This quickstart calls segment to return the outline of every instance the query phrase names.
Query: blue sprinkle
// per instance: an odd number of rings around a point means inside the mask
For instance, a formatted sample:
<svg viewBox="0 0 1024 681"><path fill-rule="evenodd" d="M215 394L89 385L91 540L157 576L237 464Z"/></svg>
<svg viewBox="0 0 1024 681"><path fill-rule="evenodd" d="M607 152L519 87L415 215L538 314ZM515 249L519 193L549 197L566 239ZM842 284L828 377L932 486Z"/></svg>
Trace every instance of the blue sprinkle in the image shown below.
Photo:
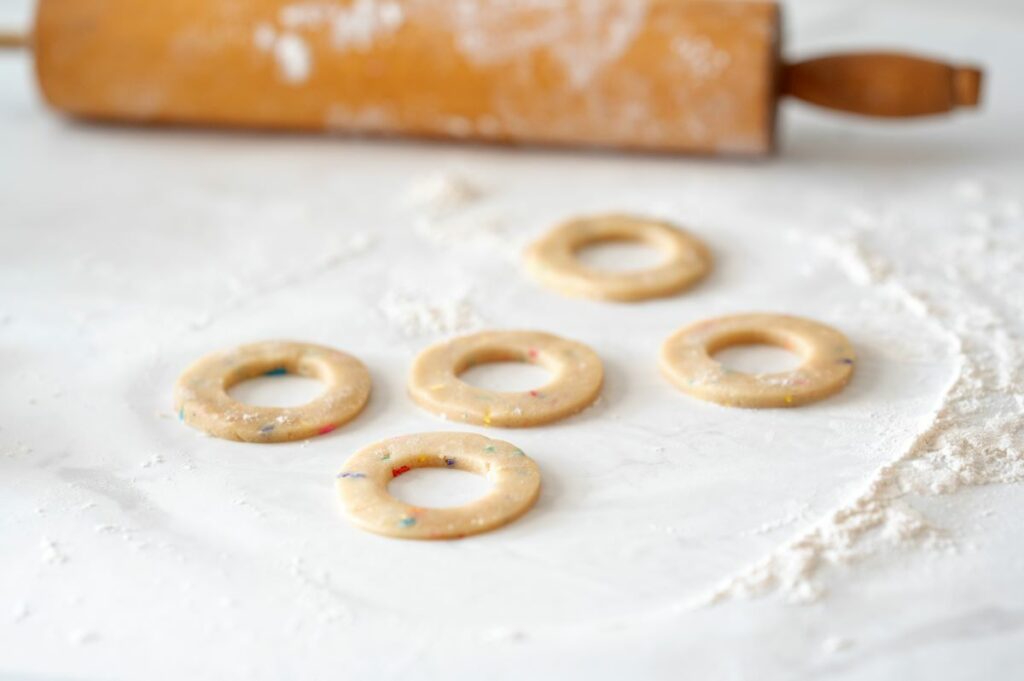
<svg viewBox="0 0 1024 681"><path fill-rule="evenodd" d="M456 462L456 459L447 457L444 459L446 466L454 466Z"/></svg>
<svg viewBox="0 0 1024 681"><path fill-rule="evenodd" d="M270 432L274 430L275 426L273 424L269 424L260 428L260 432L265 434Z"/></svg>
<svg viewBox="0 0 1024 681"><path fill-rule="evenodd" d="M838 363L843 364L850 365L854 364L854 360L849 358L842 358L844 359L840 359Z"/></svg>
<svg viewBox="0 0 1024 681"><path fill-rule="evenodd" d="M266 376L283 375L287 374L287 369L283 367L279 367L266 372L265 373Z"/></svg>
<svg viewBox="0 0 1024 681"><path fill-rule="evenodd" d="M184 407L182 406L179 411L178 416L180 421L184 421Z"/></svg>
<svg viewBox="0 0 1024 681"><path fill-rule="evenodd" d="M357 472L342 472L337 475L337 478L341 479L345 478L354 479L359 479L366 478L366 474Z"/></svg>
<svg viewBox="0 0 1024 681"><path fill-rule="evenodd" d="M399 525L406 528L415 525L417 519L410 517L406 517L399 520Z"/></svg>

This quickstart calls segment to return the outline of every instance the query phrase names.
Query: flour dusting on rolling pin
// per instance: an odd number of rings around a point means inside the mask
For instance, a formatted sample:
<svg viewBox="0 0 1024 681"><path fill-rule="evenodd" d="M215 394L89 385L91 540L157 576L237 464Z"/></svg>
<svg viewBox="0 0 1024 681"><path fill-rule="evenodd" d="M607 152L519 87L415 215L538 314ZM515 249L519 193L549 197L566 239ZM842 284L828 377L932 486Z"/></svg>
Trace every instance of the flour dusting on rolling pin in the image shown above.
<svg viewBox="0 0 1024 681"><path fill-rule="evenodd" d="M129 122L376 133L517 143L600 146L709 154L765 154L774 150L778 100L787 94L824 107L871 116L894 117L932 115L978 104L982 72L905 55L878 53L836 55L788 65L781 58L781 9L776 3L729 0L461 0L452 3L435 0L177 0L168 3L133 0L40 0L32 43L42 92L51 106L81 117Z"/></svg>

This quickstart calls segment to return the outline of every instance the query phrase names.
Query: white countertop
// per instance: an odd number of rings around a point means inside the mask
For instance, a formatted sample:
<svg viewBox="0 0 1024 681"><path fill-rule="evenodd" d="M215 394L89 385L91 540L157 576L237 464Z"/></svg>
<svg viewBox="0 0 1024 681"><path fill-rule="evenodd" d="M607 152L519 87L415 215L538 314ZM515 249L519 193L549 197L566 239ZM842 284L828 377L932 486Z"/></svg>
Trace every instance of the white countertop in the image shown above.
<svg viewBox="0 0 1024 681"><path fill-rule="evenodd" d="M991 72L983 111L923 122L878 126L786 104L781 157L751 162L435 145L406 142L92 127L69 122L40 105L25 55L0 54L0 477L0 679L641 678L1009 679L1024 673L1024 548L1020 488L1024 310L1024 76L1020 74L1024 12L1014 3L854 2L791 2L789 55L840 47L888 45L979 61ZM541 465L544 488L536 508L506 529L457 542L404 542L360 532L341 517L333 475L350 453L384 437L429 430L485 430L438 420L404 396L405 373L417 350L455 330L474 328L538 328L586 342L606 361L607 387L598 406L549 428L486 431L521 447ZM172 383L184 366L205 353L265 338L293 338L335 346L365 360L375 389L367 412L346 427L309 442L261 447L207 438L177 421L170 405ZM681 325L718 314L764 309L806 315L845 330L861 358L848 390L815 405L788 411L731 410L689 399L659 376L655 359L660 341ZM718 260L714 275L687 295L637 306L564 299L531 283L516 260L519 247L561 218L608 209L652 214L682 223L708 241ZM485 190L480 202L438 219L405 200L411 186L439 172L467 178ZM418 482L435 500L477 489L440 474ZM419 323L411 315L432 311L442 316Z"/></svg>

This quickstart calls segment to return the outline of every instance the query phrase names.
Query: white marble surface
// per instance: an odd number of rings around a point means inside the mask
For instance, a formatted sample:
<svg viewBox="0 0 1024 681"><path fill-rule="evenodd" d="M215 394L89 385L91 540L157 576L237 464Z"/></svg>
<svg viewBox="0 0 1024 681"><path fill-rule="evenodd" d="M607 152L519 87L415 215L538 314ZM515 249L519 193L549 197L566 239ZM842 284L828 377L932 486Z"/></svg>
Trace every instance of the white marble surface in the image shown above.
<svg viewBox="0 0 1024 681"><path fill-rule="evenodd" d="M1020 486L992 484L912 501L950 541L940 549L890 546L848 566L827 566L815 579L827 593L815 602L796 606L780 594L691 608L701 594L831 511L904 447L937 405L957 365L945 338L923 319L894 304L883 287L853 282L818 241L895 210L910 224L893 224L887 257L911 269L933 248L957 249L979 209L966 189L982 188L986 208L1019 205L1024 181L1024 80L1019 71L1024 13L1016 3L804 2L790 7L790 54L844 46L896 45L979 60L993 72L984 111L947 120L879 127L786 105L783 154L768 162L738 162L327 139L88 127L67 122L40 106L24 56L0 54L0 592L0 679L252 678L704 678L953 679L1012 678L1024 672L1024 546L1019 522ZM405 543L361 533L341 519L332 476L348 454L377 438L453 427L416 408L403 394L407 363L436 333L407 334L380 307L396 294L436 302L462 296L483 326L542 328L590 343L607 362L607 389L599 406L550 428L492 432L519 445L541 464L545 489L534 511L504 530L456 543ZM170 387L183 366L208 351L266 337L290 337L337 346L364 358L374 377L374 395L367 411L349 426L311 442L267 447L211 440L181 425L170 413ZM659 377L654 359L660 341L681 324L723 312L764 309L814 316L848 331L862 358L853 384L836 398L792 412L726 410L685 398ZM598 210L639 211L678 220L706 238L719 259L714 276L687 296L642 305L618 306L562 299L526 280L515 259L517 247L561 217ZM411 183L438 170L472 177L487 195L458 219L502 227L482 237L440 242L414 228L423 211L401 200ZM438 475L404 491L421 499L465 499L480 487ZM1024 222L1006 215L1001 247L1024 248ZM1019 318L1006 327L1020 339ZM1020 269L1004 275L1024 285Z"/></svg>

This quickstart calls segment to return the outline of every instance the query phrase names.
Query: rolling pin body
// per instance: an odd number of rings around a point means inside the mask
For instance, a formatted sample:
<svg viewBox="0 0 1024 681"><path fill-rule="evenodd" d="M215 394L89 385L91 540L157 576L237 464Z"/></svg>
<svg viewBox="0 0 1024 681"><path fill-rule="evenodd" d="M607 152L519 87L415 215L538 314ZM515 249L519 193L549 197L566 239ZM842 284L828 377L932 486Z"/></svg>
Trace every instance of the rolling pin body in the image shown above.
<svg viewBox="0 0 1024 681"><path fill-rule="evenodd" d="M165 0L39 0L34 42L38 78L46 100L54 107L82 117L135 122L340 131L465 138L514 143L571 144L706 153L762 154L773 150L779 67L779 9L774 3L707 0L459 0Z"/></svg>

